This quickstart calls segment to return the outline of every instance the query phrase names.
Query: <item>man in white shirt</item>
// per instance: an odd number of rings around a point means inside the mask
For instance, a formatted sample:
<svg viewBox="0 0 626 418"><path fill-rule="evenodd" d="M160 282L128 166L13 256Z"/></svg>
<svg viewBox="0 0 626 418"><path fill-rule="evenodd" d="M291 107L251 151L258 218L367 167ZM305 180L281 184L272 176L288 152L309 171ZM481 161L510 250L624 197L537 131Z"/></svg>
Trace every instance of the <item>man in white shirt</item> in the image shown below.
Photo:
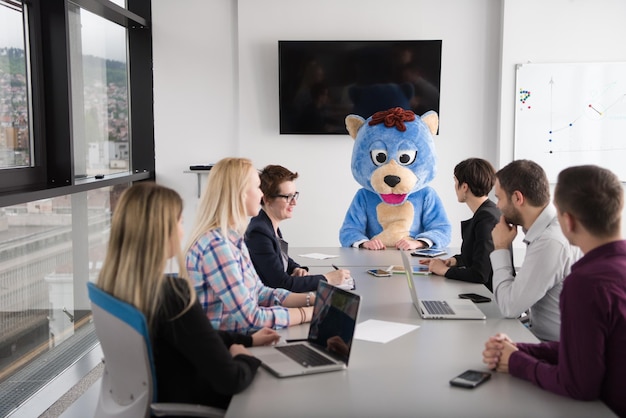
<svg viewBox="0 0 626 418"><path fill-rule="evenodd" d="M502 213L499 223L493 228L492 235L495 250L490 255L493 271L493 293L502 313L508 318L516 318L529 309L530 329L539 339L549 341L559 341L560 323L559 298L563 280L570 272L571 265L579 259L582 255L579 249L570 245L560 229L555 208L550 202L550 190L546 174L538 164L529 160L515 160L496 173L495 192L498 207ZM521 268L515 274L510 251L511 245L517 234L519 225L525 234L524 242L527 246L525 257Z"/></svg>

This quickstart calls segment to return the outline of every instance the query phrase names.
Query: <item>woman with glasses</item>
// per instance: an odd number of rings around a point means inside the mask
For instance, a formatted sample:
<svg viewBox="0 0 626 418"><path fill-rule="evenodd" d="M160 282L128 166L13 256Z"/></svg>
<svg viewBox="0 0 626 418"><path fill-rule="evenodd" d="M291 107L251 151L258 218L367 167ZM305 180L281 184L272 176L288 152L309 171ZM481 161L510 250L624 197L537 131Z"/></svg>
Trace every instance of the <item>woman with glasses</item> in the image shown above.
<svg viewBox="0 0 626 418"><path fill-rule="evenodd" d="M219 161L212 169L198 209L197 216L186 255L186 265L190 278L194 281L199 300L213 326L219 330L248 333L267 327L276 329L311 321L315 295L294 293L287 290L268 287L262 283L253 265L243 237L249 217L257 215L262 195L259 176L251 161L243 158L226 158Z"/></svg>
<svg viewBox="0 0 626 418"><path fill-rule="evenodd" d="M279 226L280 222L293 216L299 195L295 185L298 174L291 171L279 165L268 165L260 172L261 188L263 194L260 213L250 221L245 235L245 239L254 267L265 285L276 288L282 288L297 292L315 291L320 280L325 280L334 285L340 285L350 278L349 270L340 269L334 270L323 275L308 275L308 268L298 265L288 254L288 244L284 241Z"/></svg>

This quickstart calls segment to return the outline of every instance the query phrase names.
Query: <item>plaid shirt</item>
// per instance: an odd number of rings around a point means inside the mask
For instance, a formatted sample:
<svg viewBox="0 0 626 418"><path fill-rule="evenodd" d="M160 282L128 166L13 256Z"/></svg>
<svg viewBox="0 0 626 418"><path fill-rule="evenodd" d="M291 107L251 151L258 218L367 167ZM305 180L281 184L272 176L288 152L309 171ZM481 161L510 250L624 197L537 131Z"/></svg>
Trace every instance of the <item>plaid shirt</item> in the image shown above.
<svg viewBox="0 0 626 418"><path fill-rule="evenodd" d="M242 237L231 231L228 237L224 237L220 229L214 229L199 238L186 254L186 266L190 277L193 281L201 304L213 326L217 329L243 333L253 332L264 327L268 327L277 329L287 327L289 323L288 310L280 305L291 292L284 289L276 289L265 286L261 281L251 261L248 250Z"/></svg>

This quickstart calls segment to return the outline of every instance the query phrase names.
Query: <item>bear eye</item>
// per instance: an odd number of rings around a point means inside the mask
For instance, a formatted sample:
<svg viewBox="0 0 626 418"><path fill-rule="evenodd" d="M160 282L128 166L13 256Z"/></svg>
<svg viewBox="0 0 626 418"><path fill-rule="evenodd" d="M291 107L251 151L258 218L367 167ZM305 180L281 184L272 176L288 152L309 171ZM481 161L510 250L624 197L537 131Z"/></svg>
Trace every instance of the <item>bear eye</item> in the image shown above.
<svg viewBox="0 0 626 418"><path fill-rule="evenodd" d="M398 161L402 166L406 166L412 164L415 160L417 155L417 151L415 150L411 150L409 151L400 151L398 155Z"/></svg>
<svg viewBox="0 0 626 418"><path fill-rule="evenodd" d="M379 150L372 150L371 153L371 158L373 162L376 166L379 166L383 164L387 161L387 152L384 150Z"/></svg>

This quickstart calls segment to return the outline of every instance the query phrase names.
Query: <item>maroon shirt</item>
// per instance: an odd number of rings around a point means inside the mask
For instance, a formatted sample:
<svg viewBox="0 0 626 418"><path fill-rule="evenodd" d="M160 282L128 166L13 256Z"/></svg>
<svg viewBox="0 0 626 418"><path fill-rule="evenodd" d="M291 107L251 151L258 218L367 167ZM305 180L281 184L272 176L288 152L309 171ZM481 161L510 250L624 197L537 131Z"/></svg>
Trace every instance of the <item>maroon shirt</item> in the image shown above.
<svg viewBox="0 0 626 418"><path fill-rule="evenodd" d="M509 371L511 375L528 380L549 391L581 400L602 399L618 416L626 416L626 285L626 241L617 241L594 249L572 266L571 274L565 279L560 299L561 322L560 341L537 344L516 344L520 351L512 354L509 361Z"/></svg>

